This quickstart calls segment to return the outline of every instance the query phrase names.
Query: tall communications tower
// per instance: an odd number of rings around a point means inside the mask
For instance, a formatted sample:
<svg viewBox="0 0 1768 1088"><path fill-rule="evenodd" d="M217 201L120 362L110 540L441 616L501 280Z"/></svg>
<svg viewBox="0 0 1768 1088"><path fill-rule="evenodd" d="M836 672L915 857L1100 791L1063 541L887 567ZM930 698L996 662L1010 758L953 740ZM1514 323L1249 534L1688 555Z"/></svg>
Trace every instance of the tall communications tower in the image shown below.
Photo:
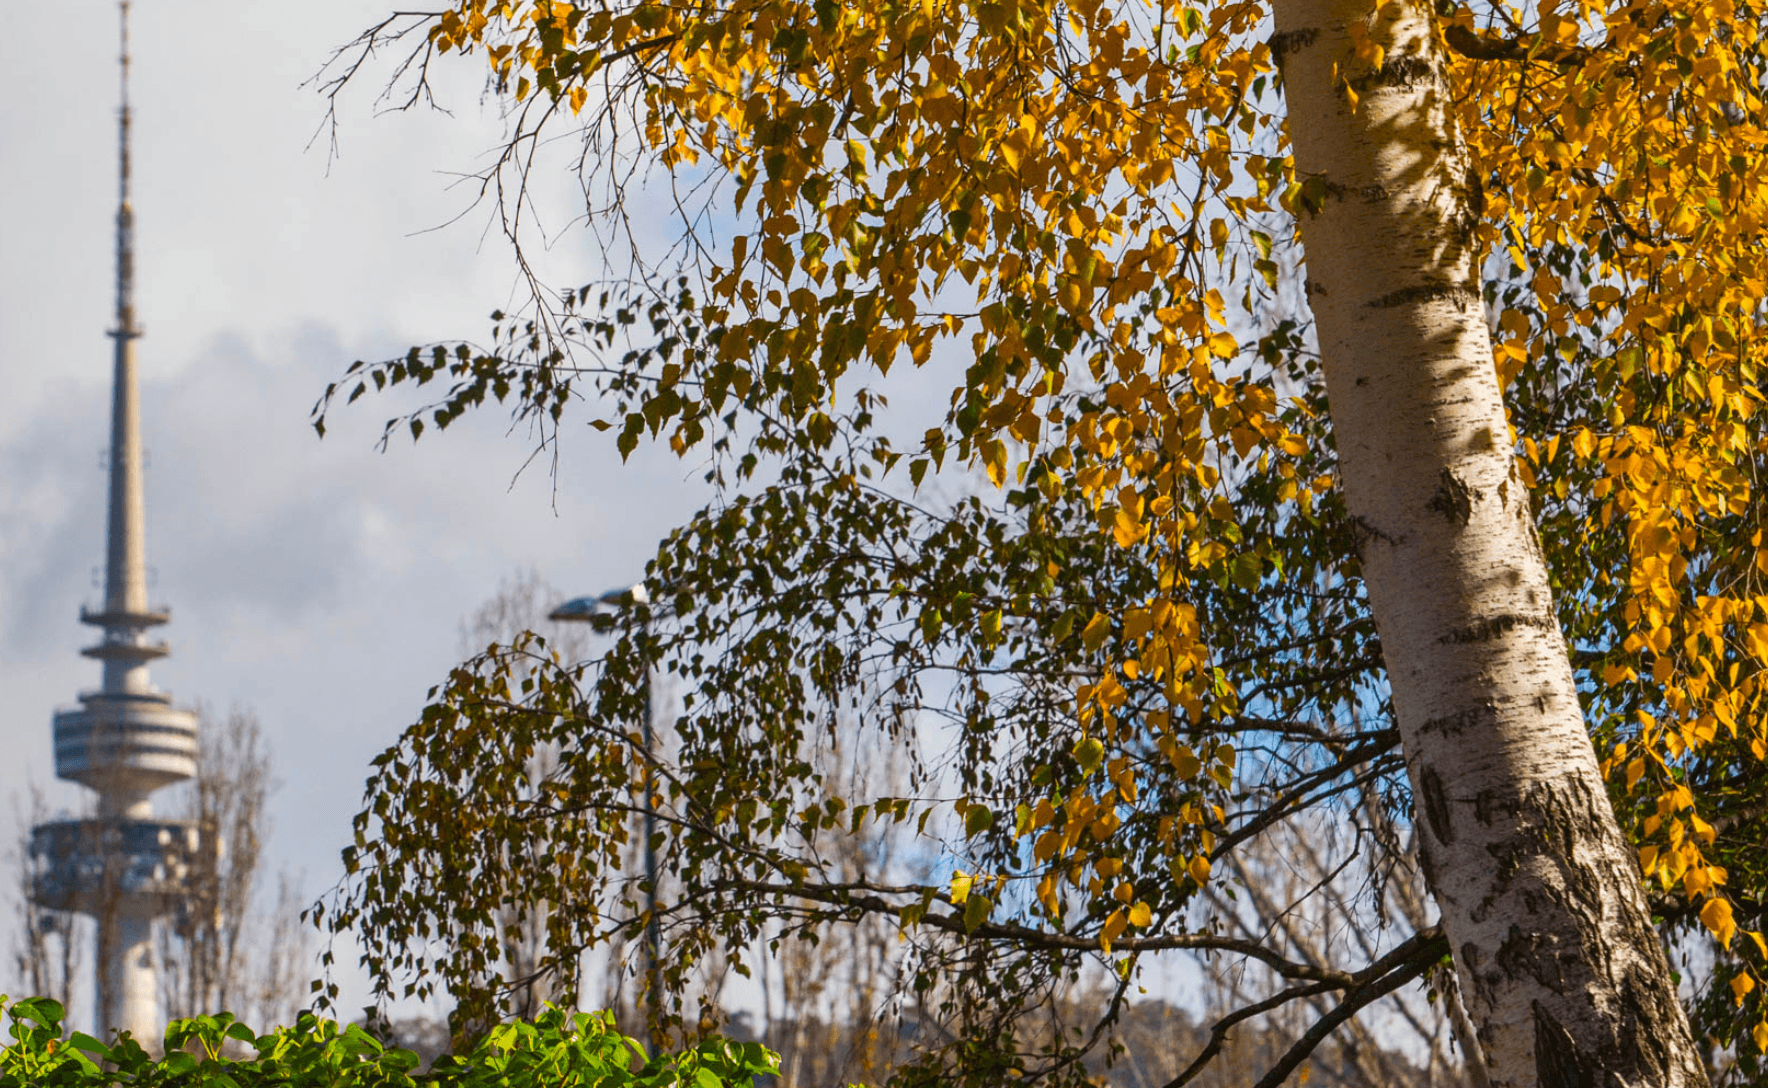
<svg viewBox="0 0 1768 1088"><path fill-rule="evenodd" d="M33 898L41 907L89 914L96 922L96 1019L101 1039L124 1029L149 1048L159 1041L158 990L151 937L154 918L180 909L189 870L201 845L198 829L188 822L153 819L150 793L194 776L198 752L196 715L173 706L170 695L149 682L148 663L169 653L166 643L149 638L149 630L170 620L169 609L148 603L136 342L141 336L134 309L133 213L130 201L129 0L120 0L121 107L119 113L119 205L116 216L116 283L111 434L105 596L99 609L81 608L80 621L103 630L101 640L81 652L103 663L100 689L79 695L79 708L58 711L53 720L56 774L94 790L96 803L93 818L50 822L32 829Z"/></svg>

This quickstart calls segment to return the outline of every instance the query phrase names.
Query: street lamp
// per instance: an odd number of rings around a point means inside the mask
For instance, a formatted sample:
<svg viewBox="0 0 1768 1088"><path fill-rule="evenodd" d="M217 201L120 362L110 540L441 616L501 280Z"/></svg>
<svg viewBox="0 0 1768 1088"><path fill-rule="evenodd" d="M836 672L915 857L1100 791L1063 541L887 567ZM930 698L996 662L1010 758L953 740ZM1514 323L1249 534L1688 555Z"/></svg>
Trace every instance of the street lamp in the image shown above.
<svg viewBox="0 0 1768 1088"><path fill-rule="evenodd" d="M651 1007L651 1031L656 1034L661 1021L660 961L660 929L657 914L657 867L654 844L655 816L652 794L653 724L653 695L650 669L647 665L642 676L643 712L641 726L644 762L641 778L643 790L643 853L647 890L647 920L646 939L648 996ZM647 588L642 583L594 596L577 597L560 604L549 613L549 619L558 622L586 622L598 631L607 632L615 627L621 614L632 607L649 605ZM642 630L648 635L649 625L648 617L642 621Z"/></svg>

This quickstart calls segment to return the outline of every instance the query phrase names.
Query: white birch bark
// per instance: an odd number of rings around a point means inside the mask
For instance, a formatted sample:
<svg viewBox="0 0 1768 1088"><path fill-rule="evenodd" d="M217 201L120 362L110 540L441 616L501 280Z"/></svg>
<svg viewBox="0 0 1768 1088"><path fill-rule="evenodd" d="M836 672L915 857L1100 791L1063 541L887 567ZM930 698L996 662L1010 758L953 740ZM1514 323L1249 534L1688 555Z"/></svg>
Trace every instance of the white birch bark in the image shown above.
<svg viewBox="0 0 1768 1088"><path fill-rule="evenodd" d="M1462 989L1494 1086L1674 1088L1707 1083L1640 889L1639 872L1613 817L1579 704L1525 488L1518 478L1479 293L1468 162L1452 120L1429 8L1412 0L1276 0L1273 45L1283 72L1297 172L1324 181L1324 202L1301 224L1307 270L1344 490L1389 676L1416 805L1424 872L1449 937ZM1387 54L1379 69L1353 58L1349 27L1359 21ZM1360 99L1351 109L1345 81Z"/></svg>

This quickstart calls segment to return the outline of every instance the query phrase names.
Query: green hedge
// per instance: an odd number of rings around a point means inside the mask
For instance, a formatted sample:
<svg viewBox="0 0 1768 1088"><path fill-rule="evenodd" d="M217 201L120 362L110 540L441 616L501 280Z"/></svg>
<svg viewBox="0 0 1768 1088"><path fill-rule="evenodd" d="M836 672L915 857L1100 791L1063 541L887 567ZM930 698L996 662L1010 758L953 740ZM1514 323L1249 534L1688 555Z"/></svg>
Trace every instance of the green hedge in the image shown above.
<svg viewBox="0 0 1768 1088"><path fill-rule="evenodd" d="M63 1038L64 1007L49 999L19 1000L7 1010L12 1043L0 1052L0 1088L449 1088L752 1088L755 1077L778 1072L778 1059L759 1044L711 1038L682 1053L649 1058L641 1044L616 1032L610 1014L569 1013L550 1007L532 1022L512 1022L493 1029L468 1056L439 1058L428 1072L418 1072L419 1058L410 1051L387 1048L362 1029L303 1014L295 1024L260 1036L228 1014L175 1021L166 1030L165 1057L154 1059L125 1034L109 1047L82 1033ZM255 1049L255 1058L229 1058L223 1049L241 1052Z"/></svg>

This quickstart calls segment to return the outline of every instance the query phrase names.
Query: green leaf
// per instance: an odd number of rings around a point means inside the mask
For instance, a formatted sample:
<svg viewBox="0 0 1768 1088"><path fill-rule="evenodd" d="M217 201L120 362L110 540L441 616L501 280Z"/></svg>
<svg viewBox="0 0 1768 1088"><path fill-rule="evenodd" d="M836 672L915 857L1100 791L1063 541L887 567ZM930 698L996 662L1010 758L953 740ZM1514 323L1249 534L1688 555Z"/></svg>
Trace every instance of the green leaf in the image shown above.
<svg viewBox="0 0 1768 1088"><path fill-rule="evenodd" d="M983 614L981 618L980 628L984 645L992 646L998 643L1001 635L1003 614L1001 609L997 608Z"/></svg>
<svg viewBox="0 0 1768 1088"><path fill-rule="evenodd" d="M68 1045L92 1056L98 1060L108 1062L113 1061L112 1053L110 1049L91 1036L80 1032L75 1032L68 1038Z"/></svg>
<svg viewBox="0 0 1768 1088"><path fill-rule="evenodd" d="M1065 611L1058 616L1051 626L1050 637L1053 642L1059 643L1068 638L1072 631L1077 616L1071 611Z"/></svg>
<svg viewBox="0 0 1768 1088"><path fill-rule="evenodd" d="M1104 753L1104 745L1097 739L1089 736L1081 739L1072 750L1072 754L1079 765L1084 775L1090 775L1097 771L1102 764Z"/></svg>
<svg viewBox="0 0 1768 1088"><path fill-rule="evenodd" d="M973 803L967 807L964 816L965 831L966 837L973 837L987 831L993 827L995 820L994 812L987 806Z"/></svg>
<svg viewBox="0 0 1768 1088"><path fill-rule="evenodd" d="M972 932L988 919L994 905L992 899L985 895L973 893L964 901L963 924L966 932Z"/></svg>

